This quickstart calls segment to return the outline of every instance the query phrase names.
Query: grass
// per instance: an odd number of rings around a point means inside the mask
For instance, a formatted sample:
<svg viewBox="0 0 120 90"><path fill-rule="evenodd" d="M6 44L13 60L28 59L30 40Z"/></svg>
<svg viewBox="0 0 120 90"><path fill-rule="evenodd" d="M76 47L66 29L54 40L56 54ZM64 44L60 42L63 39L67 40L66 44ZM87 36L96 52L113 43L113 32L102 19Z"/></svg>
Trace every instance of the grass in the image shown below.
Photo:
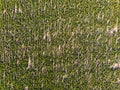
<svg viewBox="0 0 120 90"><path fill-rule="evenodd" d="M0 25L0 90L20 90L24 89L28 87L29 90L67 90L65 89L74 90L119 90L120 85L115 84L120 75L120 70L112 70L108 68L115 62L119 62L120 56L120 35L119 31L114 32L110 33L115 27L119 27L119 13L120 4L115 0L77 0L56 0L21 0L0 0L0 13L1 11L0 20L1 24Z"/></svg>

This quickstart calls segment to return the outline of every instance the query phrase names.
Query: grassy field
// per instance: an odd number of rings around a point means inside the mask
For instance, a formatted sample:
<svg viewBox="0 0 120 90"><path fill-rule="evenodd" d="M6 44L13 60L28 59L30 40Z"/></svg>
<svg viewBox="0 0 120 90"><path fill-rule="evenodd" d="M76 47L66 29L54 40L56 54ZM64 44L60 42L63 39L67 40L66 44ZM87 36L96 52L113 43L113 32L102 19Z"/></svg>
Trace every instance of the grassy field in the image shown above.
<svg viewBox="0 0 120 90"><path fill-rule="evenodd" d="M115 83L120 77L120 70L111 70L110 67L113 63L118 63L120 59L120 33L119 29L120 15L120 5L119 0L0 0L0 90L119 90L120 84Z"/></svg>

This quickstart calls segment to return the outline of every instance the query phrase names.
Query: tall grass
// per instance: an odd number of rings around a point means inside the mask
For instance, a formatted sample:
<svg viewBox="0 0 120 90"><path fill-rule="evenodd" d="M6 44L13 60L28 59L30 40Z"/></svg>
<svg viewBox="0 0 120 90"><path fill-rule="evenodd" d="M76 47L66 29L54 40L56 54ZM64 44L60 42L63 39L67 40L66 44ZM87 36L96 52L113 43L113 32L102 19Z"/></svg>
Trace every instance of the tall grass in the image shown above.
<svg viewBox="0 0 120 90"><path fill-rule="evenodd" d="M120 77L119 70L114 71L108 68L115 62L119 62L120 56L120 43L119 20L120 6L118 0L55 0L0 0L0 22L1 20L0 29L0 90L20 90L24 89L35 90L67 90L65 89L74 90L118 90L120 87L118 84L115 84L116 80Z"/></svg>

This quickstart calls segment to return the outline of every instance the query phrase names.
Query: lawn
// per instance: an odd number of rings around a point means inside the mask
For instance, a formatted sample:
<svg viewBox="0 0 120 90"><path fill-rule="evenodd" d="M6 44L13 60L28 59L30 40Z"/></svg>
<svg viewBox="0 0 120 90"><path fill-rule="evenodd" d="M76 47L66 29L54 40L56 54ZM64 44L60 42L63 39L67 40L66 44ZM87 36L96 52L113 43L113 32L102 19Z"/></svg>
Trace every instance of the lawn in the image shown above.
<svg viewBox="0 0 120 90"><path fill-rule="evenodd" d="M120 59L120 33L119 29L120 15L120 5L119 0L1 0L0 3L0 90L62 90L119 90L120 85L115 83L120 77L120 70L115 70L109 68L114 63L118 63Z"/></svg>

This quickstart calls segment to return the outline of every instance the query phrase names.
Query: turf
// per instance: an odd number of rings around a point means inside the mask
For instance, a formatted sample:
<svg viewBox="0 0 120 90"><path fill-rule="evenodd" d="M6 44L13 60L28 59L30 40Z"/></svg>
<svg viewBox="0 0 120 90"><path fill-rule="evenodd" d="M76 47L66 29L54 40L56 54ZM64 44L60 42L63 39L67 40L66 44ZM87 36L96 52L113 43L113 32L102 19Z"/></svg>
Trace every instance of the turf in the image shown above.
<svg viewBox="0 0 120 90"><path fill-rule="evenodd" d="M32 90L119 90L120 85L116 84L115 83L120 76L120 70L111 70L109 67L115 62L119 62L120 56L120 33L118 29L118 31L112 32L116 26L119 30L120 13L120 3L116 0L1 0L0 3L0 90L21 90L25 89Z"/></svg>

